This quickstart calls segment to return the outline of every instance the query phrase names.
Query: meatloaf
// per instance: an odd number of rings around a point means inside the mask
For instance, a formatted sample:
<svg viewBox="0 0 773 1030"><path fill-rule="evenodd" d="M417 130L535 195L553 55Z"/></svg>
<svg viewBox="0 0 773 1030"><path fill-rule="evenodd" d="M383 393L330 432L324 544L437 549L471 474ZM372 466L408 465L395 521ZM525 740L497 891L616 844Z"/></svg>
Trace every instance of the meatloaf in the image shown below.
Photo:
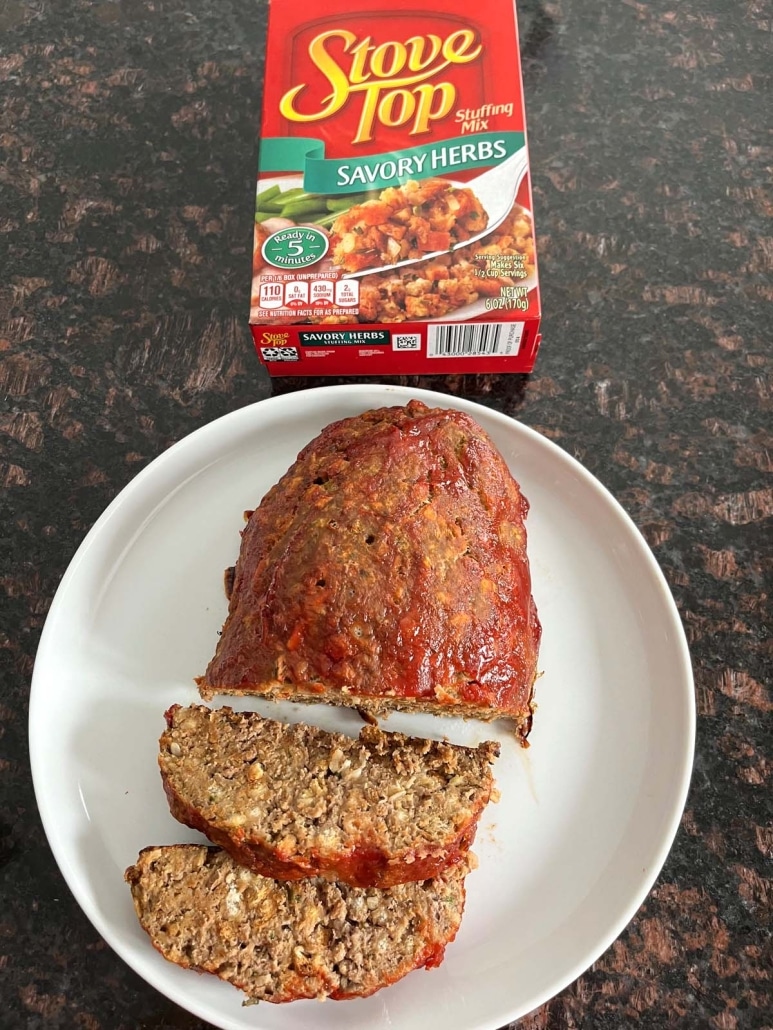
<svg viewBox="0 0 773 1030"><path fill-rule="evenodd" d="M156 949L168 960L187 968L212 973L244 991L251 1000L279 1003L312 998L344 999L368 996L418 968L440 965L446 945L456 937L464 906L464 865L457 866L439 879L397 886L386 890L356 888L315 878L292 883L268 879L239 865L224 851L195 844L145 848L126 873L138 917Z"/></svg>
<svg viewBox="0 0 773 1030"><path fill-rule="evenodd" d="M522 740L529 732L541 629L532 595L524 522L529 506L504 461L483 429L463 411L428 408L416 400L406 406L377 409L330 425L300 453L296 461L250 516L242 537L227 618L214 656L198 685L204 699L224 693L350 705L377 716L396 709L487 719L511 717Z"/></svg>
<svg viewBox="0 0 773 1030"><path fill-rule="evenodd" d="M234 859L261 874L288 881L319 875L361 887L383 887L431 878L464 859L476 833L479 818L495 787L490 767L499 752L499 745L490 742L473 749L385 732L366 725L357 739L303 725L286 725L249 712L174 705L166 714L168 727L160 740L159 764L171 812L180 821L200 831L231 854Z"/></svg>

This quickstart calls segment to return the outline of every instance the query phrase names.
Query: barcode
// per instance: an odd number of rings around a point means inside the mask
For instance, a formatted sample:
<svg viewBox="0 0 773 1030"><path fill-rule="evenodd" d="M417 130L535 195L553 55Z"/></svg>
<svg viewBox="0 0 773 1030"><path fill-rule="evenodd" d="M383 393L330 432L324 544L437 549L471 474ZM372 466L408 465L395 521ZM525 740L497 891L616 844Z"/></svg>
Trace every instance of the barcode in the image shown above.
<svg viewBox="0 0 773 1030"><path fill-rule="evenodd" d="M437 325L428 327L428 357L465 357L518 355L524 323L507 323L462 325L458 324Z"/></svg>
<svg viewBox="0 0 773 1030"><path fill-rule="evenodd" d="M406 334L392 333L392 349L406 351L419 351L421 348L421 338L420 334Z"/></svg>

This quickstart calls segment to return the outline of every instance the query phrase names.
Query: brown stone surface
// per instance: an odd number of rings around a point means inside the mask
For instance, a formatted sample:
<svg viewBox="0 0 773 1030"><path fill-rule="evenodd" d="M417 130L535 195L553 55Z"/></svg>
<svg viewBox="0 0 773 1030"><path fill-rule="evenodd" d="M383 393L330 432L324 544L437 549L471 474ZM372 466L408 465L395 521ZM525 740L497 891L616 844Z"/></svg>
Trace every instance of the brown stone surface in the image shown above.
<svg viewBox="0 0 773 1030"><path fill-rule="evenodd" d="M527 422L579 458L624 504L650 543L671 585L688 634L696 672L698 736L695 772L681 831L653 892L620 939L576 983L519 1024L519 1030L762 1030L773 1026L771 925L771 517L773 513L771 371L773 242L769 105L773 11L761 0L522 1L521 20L545 320L543 346L533 377L431 377L415 383L480 401ZM10 0L0 5L0 508L3 527L0 605L0 986L2 1027L92 1030L205 1029L142 982L102 942L72 898L51 856L36 811L28 765L26 711L34 654L50 600L77 545L104 507L138 470L175 440L214 417L260 398L313 385L301 379L269 383L253 355L247 331L252 201L261 89L264 4L167 0Z"/></svg>

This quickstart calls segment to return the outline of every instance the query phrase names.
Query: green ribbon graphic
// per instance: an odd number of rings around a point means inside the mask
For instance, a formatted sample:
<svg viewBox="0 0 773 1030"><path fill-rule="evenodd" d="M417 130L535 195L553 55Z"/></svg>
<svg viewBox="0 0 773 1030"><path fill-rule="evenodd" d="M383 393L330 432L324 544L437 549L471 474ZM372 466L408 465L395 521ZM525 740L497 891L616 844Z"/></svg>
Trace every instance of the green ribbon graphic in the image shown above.
<svg viewBox="0 0 773 1030"><path fill-rule="evenodd" d="M360 192L369 188L379 189L401 185L411 179L425 179L436 175L453 176L454 172L499 164L524 146L524 133L508 131L471 134L400 150L359 157L351 156L334 159L326 159L324 141L308 137L270 137L262 140L260 151L260 172L303 172L303 187L309 192L331 195Z"/></svg>
<svg viewBox="0 0 773 1030"><path fill-rule="evenodd" d="M308 160L316 161L323 158L325 145L323 141L314 138L302 137L293 138L281 137L269 137L262 140L260 146L259 168L261 172L275 172L304 171Z"/></svg>

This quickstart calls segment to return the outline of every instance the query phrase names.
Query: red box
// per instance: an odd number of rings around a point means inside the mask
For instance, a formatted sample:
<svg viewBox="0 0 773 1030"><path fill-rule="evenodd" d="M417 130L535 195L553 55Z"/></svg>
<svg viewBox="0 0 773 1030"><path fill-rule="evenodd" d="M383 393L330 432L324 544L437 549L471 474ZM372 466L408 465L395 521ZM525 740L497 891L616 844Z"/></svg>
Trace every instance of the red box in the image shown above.
<svg viewBox="0 0 773 1030"><path fill-rule="evenodd" d="M349 0L270 0L264 105L257 191L250 322L257 353L272 375L383 375L428 373L529 372L539 345L540 304L515 7L501 0L422 0L418 5L401 0L360 0L353 11Z"/></svg>

